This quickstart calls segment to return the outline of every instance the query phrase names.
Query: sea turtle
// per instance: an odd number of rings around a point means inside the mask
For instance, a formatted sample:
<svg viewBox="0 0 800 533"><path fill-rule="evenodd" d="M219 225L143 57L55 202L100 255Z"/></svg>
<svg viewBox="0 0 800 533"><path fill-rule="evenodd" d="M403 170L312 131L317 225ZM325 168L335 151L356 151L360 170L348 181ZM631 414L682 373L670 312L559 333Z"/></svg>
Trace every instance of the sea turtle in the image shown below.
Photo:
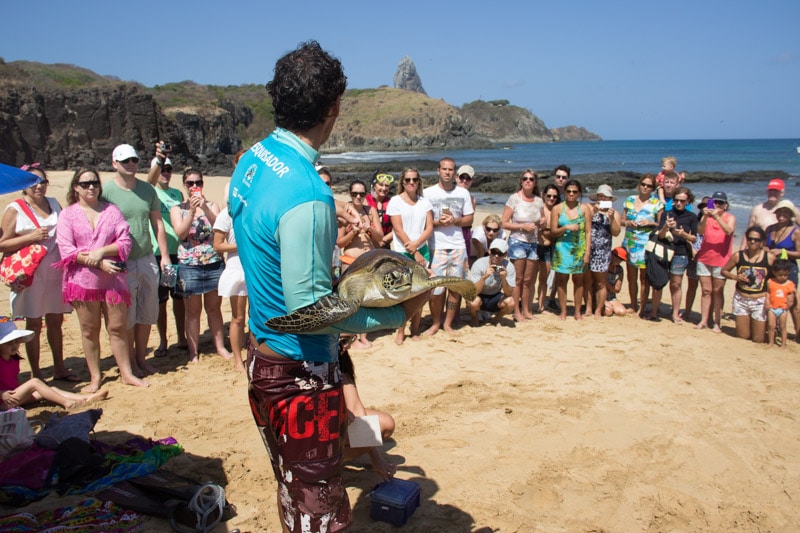
<svg viewBox="0 0 800 533"><path fill-rule="evenodd" d="M388 307L405 301L425 291L441 286L445 286L472 301L476 296L476 287L472 281L454 277L430 277L428 272L423 266L399 253L383 249L375 249L361 255L350 265L336 286L334 293L290 314L269 319L266 323L268 327L277 331L292 333L313 332L339 322L355 313L359 307Z"/></svg>

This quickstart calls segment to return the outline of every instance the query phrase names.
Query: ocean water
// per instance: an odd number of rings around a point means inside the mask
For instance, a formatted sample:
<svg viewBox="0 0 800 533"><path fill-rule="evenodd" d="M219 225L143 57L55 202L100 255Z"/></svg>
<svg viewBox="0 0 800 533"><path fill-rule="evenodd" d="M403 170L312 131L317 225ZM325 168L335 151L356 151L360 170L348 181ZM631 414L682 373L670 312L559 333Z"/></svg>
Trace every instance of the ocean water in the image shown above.
<svg viewBox="0 0 800 533"><path fill-rule="evenodd" d="M792 176L787 182L785 197L800 204L800 155L797 151L800 139L761 139L757 140L666 140L579 142L499 145L494 149L417 152L354 152L323 155L323 161L331 164L359 161L408 161L422 159L436 161L444 157L452 157L458 165L469 163L478 173L520 171L526 168L552 169L561 164L570 165L573 175L603 172L625 171L658 173L662 156L673 155L678 159L677 170L690 172L707 171L738 173L750 170L767 171L783 171ZM744 231L752 207L766 199L764 182L714 184L696 183L688 184L696 197L709 196L718 189L724 191L729 198L730 210L737 218L737 233ZM474 193L478 203L491 212L500 212L507 198L507 194ZM623 199L634 192L630 190L619 190L614 192L618 199L614 207L621 210Z"/></svg>

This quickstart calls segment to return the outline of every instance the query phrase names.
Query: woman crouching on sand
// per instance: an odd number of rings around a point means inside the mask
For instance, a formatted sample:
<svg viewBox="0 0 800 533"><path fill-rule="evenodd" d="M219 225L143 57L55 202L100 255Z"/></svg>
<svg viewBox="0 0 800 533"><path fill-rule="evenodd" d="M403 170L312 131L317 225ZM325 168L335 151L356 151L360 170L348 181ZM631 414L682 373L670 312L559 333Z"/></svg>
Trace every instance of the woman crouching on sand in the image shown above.
<svg viewBox="0 0 800 533"><path fill-rule="evenodd" d="M38 378L32 378L23 384L19 384L20 362L21 358L18 352L21 344L28 341L34 336L34 332L29 330L18 330L13 322L9 321L0 323L0 410L5 410L21 406L44 399L68 409L78 408L91 401L105 399L108 393L106 390L83 396L49 386Z"/></svg>
<svg viewBox="0 0 800 533"><path fill-rule="evenodd" d="M129 226L121 212L115 205L101 200L102 186L96 169L83 168L76 171L72 178L66 198L68 207L61 212L57 225L57 242L61 258L53 267L63 269L62 300L74 307L80 324L82 344L90 375L90 383L81 391L92 394L100 389L102 381L100 345L101 318L105 317L111 348L119 369L121 381L127 385L148 386L147 382L133 374L127 335L126 319L130 298L126 280L125 262L131 249Z"/></svg>

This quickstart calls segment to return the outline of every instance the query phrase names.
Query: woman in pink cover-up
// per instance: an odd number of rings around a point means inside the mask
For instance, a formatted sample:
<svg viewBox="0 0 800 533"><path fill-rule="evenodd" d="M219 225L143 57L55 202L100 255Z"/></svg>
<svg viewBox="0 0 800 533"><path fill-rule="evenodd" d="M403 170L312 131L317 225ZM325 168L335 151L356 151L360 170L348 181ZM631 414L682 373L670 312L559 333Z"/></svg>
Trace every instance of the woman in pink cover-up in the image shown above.
<svg viewBox="0 0 800 533"><path fill-rule="evenodd" d="M92 393L100 389L102 378L100 367L100 343L101 315L105 317L111 348L119 368L122 383L147 387L147 383L133 374L127 337L126 318L130 297L126 282L124 261L131 250L129 227L120 210L114 205L100 200L102 188L98 172L93 169L80 169L73 175L67 195L68 207L62 211L57 224L57 242L62 260L53 266L63 270L62 298L75 308L82 332L82 342L91 380L82 392Z"/></svg>

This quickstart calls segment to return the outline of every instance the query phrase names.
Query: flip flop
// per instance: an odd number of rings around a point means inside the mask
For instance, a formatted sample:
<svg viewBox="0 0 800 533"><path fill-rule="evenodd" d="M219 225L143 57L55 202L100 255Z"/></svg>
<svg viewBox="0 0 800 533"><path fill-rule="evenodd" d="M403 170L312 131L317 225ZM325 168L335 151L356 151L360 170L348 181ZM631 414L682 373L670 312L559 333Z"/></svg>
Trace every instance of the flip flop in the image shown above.
<svg viewBox="0 0 800 533"><path fill-rule="evenodd" d="M73 383L77 383L83 380L71 372L69 372L65 375L61 376L54 376L52 381L60 381Z"/></svg>

